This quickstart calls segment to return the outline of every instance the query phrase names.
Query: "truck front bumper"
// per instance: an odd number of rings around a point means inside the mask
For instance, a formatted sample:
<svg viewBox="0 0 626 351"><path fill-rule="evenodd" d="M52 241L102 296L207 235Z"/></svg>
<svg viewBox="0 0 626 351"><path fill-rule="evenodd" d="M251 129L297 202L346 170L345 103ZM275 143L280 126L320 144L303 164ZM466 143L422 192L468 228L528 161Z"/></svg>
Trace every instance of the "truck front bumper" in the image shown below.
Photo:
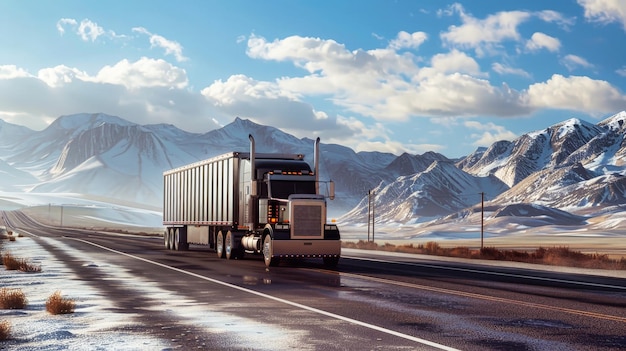
<svg viewBox="0 0 626 351"><path fill-rule="evenodd" d="M340 257L341 253L341 240L292 240L273 240L272 246L273 252L273 257L289 258L304 257Z"/></svg>

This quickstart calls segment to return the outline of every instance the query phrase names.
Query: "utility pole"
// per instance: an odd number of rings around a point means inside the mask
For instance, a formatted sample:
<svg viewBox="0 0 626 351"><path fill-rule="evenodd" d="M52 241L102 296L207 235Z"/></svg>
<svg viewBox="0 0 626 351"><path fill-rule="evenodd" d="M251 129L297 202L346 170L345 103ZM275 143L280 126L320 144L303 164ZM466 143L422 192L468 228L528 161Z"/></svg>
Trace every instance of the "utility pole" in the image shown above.
<svg viewBox="0 0 626 351"><path fill-rule="evenodd" d="M375 242L375 202L375 191L372 191L372 231L372 242Z"/></svg>
<svg viewBox="0 0 626 351"><path fill-rule="evenodd" d="M484 238L484 192L481 192L481 252L483 248Z"/></svg>
<svg viewBox="0 0 626 351"><path fill-rule="evenodd" d="M370 242L371 221L371 190L368 190L368 195L367 193L368 199L368 220L367 218L368 224L368 242Z"/></svg>
<svg viewBox="0 0 626 351"><path fill-rule="evenodd" d="M372 243L375 239L374 238L375 208L375 193L373 190L369 190L368 193L368 242L370 242L370 229L371 231Z"/></svg>

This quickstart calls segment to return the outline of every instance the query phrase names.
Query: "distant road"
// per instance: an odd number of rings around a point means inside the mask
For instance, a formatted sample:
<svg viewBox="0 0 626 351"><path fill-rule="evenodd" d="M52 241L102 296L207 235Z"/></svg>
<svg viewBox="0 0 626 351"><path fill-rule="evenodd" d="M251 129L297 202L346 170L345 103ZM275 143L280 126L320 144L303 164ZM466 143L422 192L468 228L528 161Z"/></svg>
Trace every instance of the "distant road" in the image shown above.
<svg viewBox="0 0 626 351"><path fill-rule="evenodd" d="M260 257L251 256L240 260L219 260L215 253L199 245L186 252L167 251L157 238L42 227L27 217L15 212L6 215L7 225L33 236L56 257L72 264L76 275L106 293L120 312L136 316L137 324L130 327L135 331L159 337L182 349L276 350L283 349L319 350L626 350L626 282L624 278L559 273L519 268L507 268L420 258L416 256L373 253L346 249L336 271L327 271L318 260L298 261L267 269ZM115 279L94 274L94 270L76 261L78 251L85 261L104 261L124 269L124 275ZM61 242L72 250L58 250L54 242ZM180 309L162 307L165 302L181 305Z"/></svg>

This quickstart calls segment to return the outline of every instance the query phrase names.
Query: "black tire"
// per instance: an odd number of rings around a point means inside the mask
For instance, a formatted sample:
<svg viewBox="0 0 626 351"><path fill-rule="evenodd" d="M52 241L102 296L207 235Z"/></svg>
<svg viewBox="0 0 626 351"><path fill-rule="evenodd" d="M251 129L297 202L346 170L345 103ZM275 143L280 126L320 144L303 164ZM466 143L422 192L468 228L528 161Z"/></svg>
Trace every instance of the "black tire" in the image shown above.
<svg viewBox="0 0 626 351"><path fill-rule="evenodd" d="M266 234L263 240L263 250L264 261L267 267L272 267L276 266L280 263L280 259L277 257L273 257L273 251L272 247L273 243L273 240L269 234Z"/></svg>
<svg viewBox="0 0 626 351"><path fill-rule="evenodd" d="M178 228L176 228L174 232L174 236L173 241L174 245L174 250L179 251L180 249L180 229Z"/></svg>
<svg viewBox="0 0 626 351"><path fill-rule="evenodd" d="M232 232L229 230L226 234L225 238L224 239L224 244L225 258L228 260L235 257L234 252L234 247L233 249L234 244Z"/></svg>
<svg viewBox="0 0 626 351"><path fill-rule="evenodd" d="M185 233L186 231L186 227L184 230L180 228L175 229L174 238L174 249L178 251L184 251L188 250L189 246L189 245L186 241L186 237Z"/></svg>
<svg viewBox="0 0 626 351"><path fill-rule="evenodd" d="M164 232L164 245L167 250L170 250L170 242L169 240L170 232L169 228L166 228Z"/></svg>
<svg viewBox="0 0 626 351"><path fill-rule="evenodd" d="M218 258L220 258L220 259L225 257L224 242L224 236L221 230L217 233L216 242L216 250Z"/></svg>
<svg viewBox="0 0 626 351"><path fill-rule="evenodd" d="M172 228L169 233L168 237L169 245L170 250L175 250L175 230L178 230L173 228Z"/></svg>
<svg viewBox="0 0 626 351"><path fill-rule="evenodd" d="M226 259L243 259L245 253L244 249L240 246L236 247L234 236L231 231L228 231L225 238L224 245L225 251L225 255Z"/></svg>

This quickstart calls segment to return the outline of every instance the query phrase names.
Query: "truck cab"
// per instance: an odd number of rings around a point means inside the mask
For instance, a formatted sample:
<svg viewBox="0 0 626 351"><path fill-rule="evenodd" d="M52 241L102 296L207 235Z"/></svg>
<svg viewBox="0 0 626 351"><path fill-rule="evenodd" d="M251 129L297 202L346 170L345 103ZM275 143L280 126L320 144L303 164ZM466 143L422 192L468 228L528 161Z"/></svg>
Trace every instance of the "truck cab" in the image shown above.
<svg viewBox="0 0 626 351"><path fill-rule="evenodd" d="M332 182L320 182L318 177L319 159L319 137L315 145L315 169L311 169L302 154L279 156L275 154L256 154L254 147L254 139L250 136L251 143L250 160L249 158L251 192L247 199L248 212L248 225L251 233L244 237L242 247L247 250L252 249L262 251L267 265L276 265L281 258L308 257L322 257L327 266L336 266L340 253L340 237L337 225L326 222L327 212L326 198L334 198L334 186Z"/></svg>

